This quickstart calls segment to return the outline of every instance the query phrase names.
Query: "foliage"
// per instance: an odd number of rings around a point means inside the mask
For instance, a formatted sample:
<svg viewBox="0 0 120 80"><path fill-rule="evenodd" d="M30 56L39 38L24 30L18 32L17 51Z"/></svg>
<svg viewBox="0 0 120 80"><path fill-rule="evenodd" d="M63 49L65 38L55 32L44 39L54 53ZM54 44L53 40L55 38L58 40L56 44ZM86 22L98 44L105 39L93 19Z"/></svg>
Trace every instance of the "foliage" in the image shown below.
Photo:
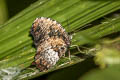
<svg viewBox="0 0 120 80"><path fill-rule="evenodd" d="M113 13L114 12L120 9L120 1L106 0L96 0L98 1L90 0L39 0L12 18L7 22L4 24L0 26L0 72L2 72L7 73L3 71L11 72L9 70L13 69L15 71L19 73L17 76L13 76L15 80L16 79L31 79L40 76L50 74L47 78L52 80L56 79L62 79L58 77L56 76L60 76L65 76L66 75L61 75L62 71L71 75L73 74L69 72L66 70L70 71L71 69L75 69L77 70L73 71L74 76L77 75L76 80L79 76L80 80L82 75L84 74L83 79L89 80L87 79L93 79L93 77L89 77L95 74L97 80L97 71L91 70L97 67L96 66L94 62L95 61L97 65L98 64L104 68L105 68L106 64L109 66L111 65L109 63L105 61L109 55L105 55L110 53L112 57L110 58L119 58L114 62L118 64L119 64L120 58L116 56L120 56L119 49L117 49L117 52L113 47L109 47L108 44L104 43L104 38L108 38L110 36L106 36L120 31L120 16L119 12ZM29 32L31 27L32 23L36 17L42 17L40 16L49 17L61 23L62 25L71 36L72 34L71 46L70 48L72 56L71 57L71 61L69 61L68 57L64 57L59 61L55 67L45 72L39 72L39 70L34 67L30 67L31 64L34 59L33 58L35 54L35 48L33 45L33 41ZM99 71L101 75L103 78L107 76L102 75L105 73L108 73L111 69L114 70L114 68L109 68L108 69L104 71L100 70ZM89 76L87 75L91 73L85 74L85 73L90 70L94 73ZM81 51L77 50L75 46L80 47ZM9 73L10 76L15 74L17 73ZM82 67L83 71L76 69L80 69ZM116 39L112 38L113 41L116 41L116 40ZM116 42L120 42L118 38ZM75 65L80 64L79 67ZM98 46L98 44L100 46L100 50ZM90 65L91 62L91 66L86 65L88 64ZM2 74L3 76L0 76L2 78L4 75ZM115 44L113 43L108 43L111 44ZM93 58L94 56L94 61L93 60L92 62ZM118 46L120 45L117 43ZM112 75L115 76L117 75ZM56 75L55 77L53 78Z"/></svg>

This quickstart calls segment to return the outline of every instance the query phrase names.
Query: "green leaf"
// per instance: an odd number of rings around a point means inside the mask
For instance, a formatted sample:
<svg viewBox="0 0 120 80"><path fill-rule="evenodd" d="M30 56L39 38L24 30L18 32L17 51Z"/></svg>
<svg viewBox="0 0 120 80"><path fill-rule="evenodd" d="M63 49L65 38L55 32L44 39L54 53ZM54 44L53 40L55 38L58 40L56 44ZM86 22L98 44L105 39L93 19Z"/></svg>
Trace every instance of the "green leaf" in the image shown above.
<svg viewBox="0 0 120 80"><path fill-rule="evenodd" d="M65 28L67 32L74 32L72 41L72 45L77 45L90 44L94 42L100 38L109 34L120 31L120 25L119 20L120 22L120 16L117 17L119 18L113 18L114 20L109 21L111 22L103 23L99 24L101 25L94 26L85 30L81 31L74 31L80 28L84 28L84 24L85 25L102 17L110 13L120 9L120 1L115 1L109 0L103 1L79 0L40 0L35 3L21 12L4 24L0 26L0 69L12 67L15 67L20 68L21 71L29 72L28 68L31 64L33 60L33 58L35 54L35 48L34 48L32 39L29 32L33 22L34 21L36 17L42 17L40 16L49 17L61 23L64 28ZM52 70L49 70L52 71L53 71L57 69L61 69L61 68L66 66L70 66L70 64L63 64L63 66L59 67L58 68L59 65ZM34 74L35 77L38 76L48 73L50 71L46 71L48 72L39 72ZM75 63L81 62L81 59L78 57L76 57L72 64L77 64ZM27 76L24 78L29 77L31 76ZM63 60L59 62L64 62ZM114 28L113 26L114 24Z"/></svg>

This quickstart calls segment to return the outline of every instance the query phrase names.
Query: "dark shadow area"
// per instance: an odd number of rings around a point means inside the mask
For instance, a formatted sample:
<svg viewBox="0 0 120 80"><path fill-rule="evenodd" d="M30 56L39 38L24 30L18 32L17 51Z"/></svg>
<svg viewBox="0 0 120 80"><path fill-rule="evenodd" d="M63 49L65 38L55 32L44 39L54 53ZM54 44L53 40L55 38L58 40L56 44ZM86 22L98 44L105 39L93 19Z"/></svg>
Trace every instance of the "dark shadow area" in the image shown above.
<svg viewBox="0 0 120 80"><path fill-rule="evenodd" d="M120 30L119 32L115 32L106 36L105 36L101 38L106 38L106 37L110 39L114 39L118 37L120 37Z"/></svg>
<svg viewBox="0 0 120 80"><path fill-rule="evenodd" d="M28 7L33 3L39 0L6 0L7 5L8 9L9 18L13 17L15 15L21 11Z"/></svg>

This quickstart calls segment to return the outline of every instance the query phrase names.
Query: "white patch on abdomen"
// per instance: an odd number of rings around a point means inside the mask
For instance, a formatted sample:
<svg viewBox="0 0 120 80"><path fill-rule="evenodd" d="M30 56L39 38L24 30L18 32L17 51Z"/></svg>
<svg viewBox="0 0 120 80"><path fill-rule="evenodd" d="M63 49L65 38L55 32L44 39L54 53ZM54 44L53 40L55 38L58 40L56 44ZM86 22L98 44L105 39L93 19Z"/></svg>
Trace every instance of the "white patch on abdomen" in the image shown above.
<svg viewBox="0 0 120 80"><path fill-rule="evenodd" d="M59 59L58 52L56 52L52 49L48 48L50 49L46 50L45 57L44 59L52 65L55 65L56 63Z"/></svg>

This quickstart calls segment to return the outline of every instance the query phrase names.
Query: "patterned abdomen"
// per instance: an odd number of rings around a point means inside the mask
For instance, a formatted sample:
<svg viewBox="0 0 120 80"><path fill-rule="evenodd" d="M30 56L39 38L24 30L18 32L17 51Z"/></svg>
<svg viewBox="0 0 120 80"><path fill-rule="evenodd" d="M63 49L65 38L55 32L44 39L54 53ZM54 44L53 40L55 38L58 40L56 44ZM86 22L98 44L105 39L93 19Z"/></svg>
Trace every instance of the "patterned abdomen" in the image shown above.
<svg viewBox="0 0 120 80"><path fill-rule="evenodd" d="M54 21L49 18L40 17L42 18L37 18L34 22L32 26L31 33L33 35L34 39L34 43L37 49L37 54L36 52L34 63L36 66L36 67L40 69L40 71L43 71L48 69L54 66L56 63L60 58L61 57L64 55L67 50L67 48L68 48L70 44L70 40L69 37L65 31L65 29L63 29L61 25L55 21Z"/></svg>

